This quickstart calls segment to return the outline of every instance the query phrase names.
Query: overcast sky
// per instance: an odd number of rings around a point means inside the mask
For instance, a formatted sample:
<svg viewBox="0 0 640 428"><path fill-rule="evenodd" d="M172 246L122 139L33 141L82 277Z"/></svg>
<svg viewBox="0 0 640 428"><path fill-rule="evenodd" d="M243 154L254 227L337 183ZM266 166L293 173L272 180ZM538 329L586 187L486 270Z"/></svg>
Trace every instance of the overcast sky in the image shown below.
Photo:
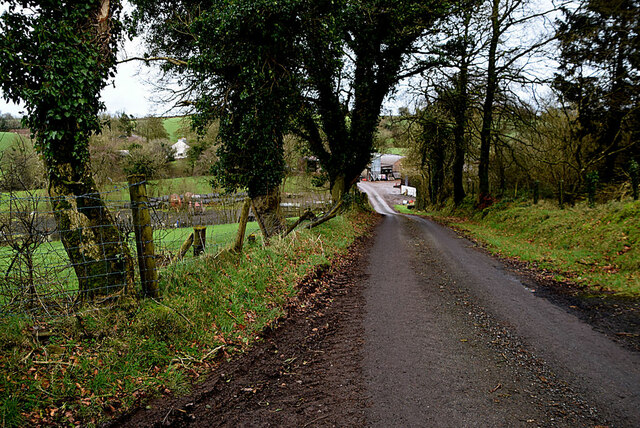
<svg viewBox="0 0 640 428"><path fill-rule="evenodd" d="M175 114L179 112L169 110L171 106L159 103L154 95L154 88L152 82L157 80L154 71L139 62L129 62L118 65L116 77L102 92L102 97L108 113L112 114L123 112L136 117L143 117L149 115L163 116L169 114ZM398 107L414 104L415 100L406 94L407 86L400 85L395 93L395 99L386 100L382 114L397 113ZM140 55L144 52L139 41L127 41L119 53L119 59ZM0 113L10 113L15 116L21 115L22 109L20 105L8 104L0 97ZM550 0L536 0L533 4L538 8L544 10L550 7ZM0 13L5 9L6 5L0 4ZM549 62L545 61L545 68L550 66Z"/></svg>

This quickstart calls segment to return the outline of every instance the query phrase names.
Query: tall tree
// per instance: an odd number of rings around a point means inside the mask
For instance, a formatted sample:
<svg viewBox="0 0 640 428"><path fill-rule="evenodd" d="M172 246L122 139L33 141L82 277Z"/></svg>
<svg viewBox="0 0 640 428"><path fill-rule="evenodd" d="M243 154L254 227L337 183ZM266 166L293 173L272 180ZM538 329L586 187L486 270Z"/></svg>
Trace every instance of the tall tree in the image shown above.
<svg viewBox="0 0 640 428"><path fill-rule="evenodd" d="M279 185L284 175L283 137L287 131L297 98L296 76L299 34L299 1L287 1L277 4L271 0L214 1L206 4L196 1L164 2L136 0L137 10L134 16L138 23L147 28L147 45L153 58L168 59L163 67L171 76L179 76L184 90L181 95L194 109L194 126L203 131L214 121L220 119L218 160L214 171L220 182L228 189L246 188L253 202L254 209L267 237L282 230L283 219L279 211Z"/></svg>
<svg viewBox="0 0 640 428"><path fill-rule="evenodd" d="M577 110L578 131L575 136L582 144L590 147L583 172L590 168L598 168L601 181L609 182L615 178L620 154L625 153L623 160L628 161L629 156L640 156L640 144L634 135L640 123L640 115L638 111L640 91L640 2L636 0L588 0L575 10L564 9L564 19L558 24L558 38L560 42L560 73L556 74L555 85L565 101Z"/></svg>
<svg viewBox="0 0 640 428"><path fill-rule="evenodd" d="M479 198L480 202L489 196L489 165L491 141L491 130L493 123L493 112L495 96L498 86L498 76L496 70L497 47L500 39L501 31L500 0L491 0L491 13L490 17L491 29L488 50L487 60L486 89L485 96L482 108L482 122L480 134L480 152L479 175Z"/></svg>
<svg viewBox="0 0 640 428"><path fill-rule="evenodd" d="M103 107L98 96L110 77L114 76L115 52L120 33L116 18L120 10L120 2L105 0L71 1L44 1L17 0L8 2L8 8L0 18L0 86L6 99L23 102L27 113L24 120L35 138L35 144L44 161L49 181L49 192L62 240L78 278L81 292L87 296L110 293L124 287L132 278L132 262L126 245L122 240L107 208L101 199L91 174L89 156L89 135L100 130L99 112Z"/></svg>
<svg viewBox="0 0 640 428"><path fill-rule="evenodd" d="M442 25L438 37L446 39L440 48L445 67L439 67L435 72L445 77L434 92L438 96L438 100L450 113L453 119L454 155L452 170L453 193L454 203L458 204L465 198L464 181L464 168L468 142L468 124L470 113L474 103L471 85L475 64L479 53L483 47L481 30L484 24L484 19L477 9L482 0L463 0L456 3L449 18ZM445 72L449 68L453 69L451 74Z"/></svg>
<svg viewBox="0 0 640 428"><path fill-rule="evenodd" d="M308 3L304 17L303 49L301 61L304 67L307 87L303 114L300 120L300 133L309 143L312 150L329 177L333 199L338 202L350 188L369 161L382 104L385 98L401 78L417 73L432 65L427 61L422 61L410 70L406 69L408 56L418 49L418 43L432 28L434 23L449 11L449 2L392 0L386 1L337 1L321 0Z"/></svg>
<svg viewBox="0 0 640 428"><path fill-rule="evenodd" d="M537 80L527 77L526 67L529 60L535 57L553 39L553 35L546 33L545 28L549 15L556 9L552 8L543 8L529 0L485 0L488 27L484 60L484 82L485 86L484 97L481 108L482 121L480 131L479 190L480 203L489 197L490 185L489 177L492 143L495 137L494 120L496 101L500 91L506 94L513 85L525 85ZM534 33L533 37L527 38L526 33ZM517 41L512 39L518 37Z"/></svg>
<svg viewBox="0 0 640 428"><path fill-rule="evenodd" d="M186 91L198 99L195 108L217 112L222 100L231 110L224 113L227 123L236 127L233 134L225 133L221 122L221 135L227 137L220 154L220 165L229 179L237 181L239 171L245 171L259 181L273 185L281 175L281 136L293 118L297 133L305 139L328 175L335 202L340 201L370 160L382 102L401 77L405 61L420 39L447 10L446 1L391 1L304 0L218 1L205 4L198 2L156 2L137 0L139 15L151 25L150 56L169 59L168 67L182 67L183 73L192 76ZM250 133L240 137L237 144L231 141L239 132ZM251 147L243 158L238 148ZM216 92L206 96L205 87ZM251 145L248 135L257 137Z"/></svg>

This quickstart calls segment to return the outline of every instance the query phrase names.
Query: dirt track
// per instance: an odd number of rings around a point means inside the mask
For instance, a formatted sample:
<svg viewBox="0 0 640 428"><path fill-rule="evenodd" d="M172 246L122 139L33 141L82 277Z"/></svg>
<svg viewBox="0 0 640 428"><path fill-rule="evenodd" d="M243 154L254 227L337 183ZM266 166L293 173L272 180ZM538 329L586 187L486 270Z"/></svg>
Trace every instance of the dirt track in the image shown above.
<svg viewBox="0 0 640 428"><path fill-rule="evenodd" d="M426 219L393 215L378 191L388 187L364 184L376 209L385 214L373 238L354 249L350 257L321 278L309 278L302 288L308 290L309 308L293 312L280 328L267 334L254 350L223 366L190 397L159 401L118 424L129 426L342 426L452 426L640 426L640 357L638 352L614 342L607 334L595 330L577 315L535 290L545 288L506 269L504 265L477 249L473 243Z"/></svg>

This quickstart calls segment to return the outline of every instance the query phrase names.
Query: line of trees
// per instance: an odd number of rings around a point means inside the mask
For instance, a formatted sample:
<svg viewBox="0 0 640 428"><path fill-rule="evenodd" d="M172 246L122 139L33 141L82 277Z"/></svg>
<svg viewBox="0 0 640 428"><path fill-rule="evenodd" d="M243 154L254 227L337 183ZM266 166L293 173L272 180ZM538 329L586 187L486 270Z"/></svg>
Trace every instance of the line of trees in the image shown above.
<svg viewBox="0 0 640 428"><path fill-rule="evenodd" d="M589 0L582 3L568 2L558 7L540 11L538 3L527 0L471 0L457 3L432 39L431 48L441 55L444 65L422 74L418 91L423 95L424 103L412 117L412 160L425 194L420 203L440 203L449 196L459 205L469 190L477 190L477 203L484 206L510 189L528 187L540 180L550 193L562 181L570 195L585 194L597 175L600 186L629 181L629 169L640 156L638 137L638 59L639 5L637 0ZM543 97L538 94L541 89L548 90ZM555 62L555 70L548 69Z"/></svg>
<svg viewBox="0 0 640 428"><path fill-rule="evenodd" d="M220 138L219 161L214 171L228 189L247 188L257 214L268 219L267 236L282 231L282 221L277 212L279 198L278 187L284 175L283 136L287 133L295 134L306 142L327 176L335 204L339 205L369 161L383 101L400 79L432 66L428 61L421 61L418 67L406 70L406 58L419 47L436 22L449 12L450 5L440 1L353 1L267 0L216 1L205 4L195 1L164 2L135 0L136 9L132 21L136 30L144 34L148 51L143 59L164 61L162 68L168 78L180 81L183 91L176 94L180 103L193 106L195 126L200 128L216 119L220 119Z"/></svg>

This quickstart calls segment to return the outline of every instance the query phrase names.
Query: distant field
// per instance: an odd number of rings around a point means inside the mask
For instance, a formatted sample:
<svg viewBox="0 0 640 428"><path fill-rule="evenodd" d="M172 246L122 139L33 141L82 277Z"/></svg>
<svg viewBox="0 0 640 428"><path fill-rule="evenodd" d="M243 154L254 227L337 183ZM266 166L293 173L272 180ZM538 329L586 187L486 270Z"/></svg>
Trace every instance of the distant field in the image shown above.
<svg viewBox="0 0 640 428"><path fill-rule="evenodd" d="M150 197L156 197L173 194L182 194L189 192L196 194L207 194L215 191L211 186L210 181L212 177L208 176L202 176L198 177L181 177L168 179L154 180L147 181L147 195ZM120 182L102 189L104 199L111 201L129 201L129 192L127 182Z"/></svg>
<svg viewBox="0 0 640 428"><path fill-rule="evenodd" d="M173 117L164 119L163 123L166 130L169 134L170 140L172 143L178 140L178 138L183 137L178 132L180 128L184 125L188 118L189 117Z"/></svg>
<svg viewBox="0 0 640 428"><path fill-rule="evenodd" d="M391 154L397 155L406 156L408 151L406 148L401 148L395 147L397 148L391 148L384 150L386 153Z"/></svg>
<svg viewBox="0 0 640 428"><path fill-rule="evenodd" d="M0 132L0 151L3 151L10 147L20 136L18 134L7 132Z"/></svg>

